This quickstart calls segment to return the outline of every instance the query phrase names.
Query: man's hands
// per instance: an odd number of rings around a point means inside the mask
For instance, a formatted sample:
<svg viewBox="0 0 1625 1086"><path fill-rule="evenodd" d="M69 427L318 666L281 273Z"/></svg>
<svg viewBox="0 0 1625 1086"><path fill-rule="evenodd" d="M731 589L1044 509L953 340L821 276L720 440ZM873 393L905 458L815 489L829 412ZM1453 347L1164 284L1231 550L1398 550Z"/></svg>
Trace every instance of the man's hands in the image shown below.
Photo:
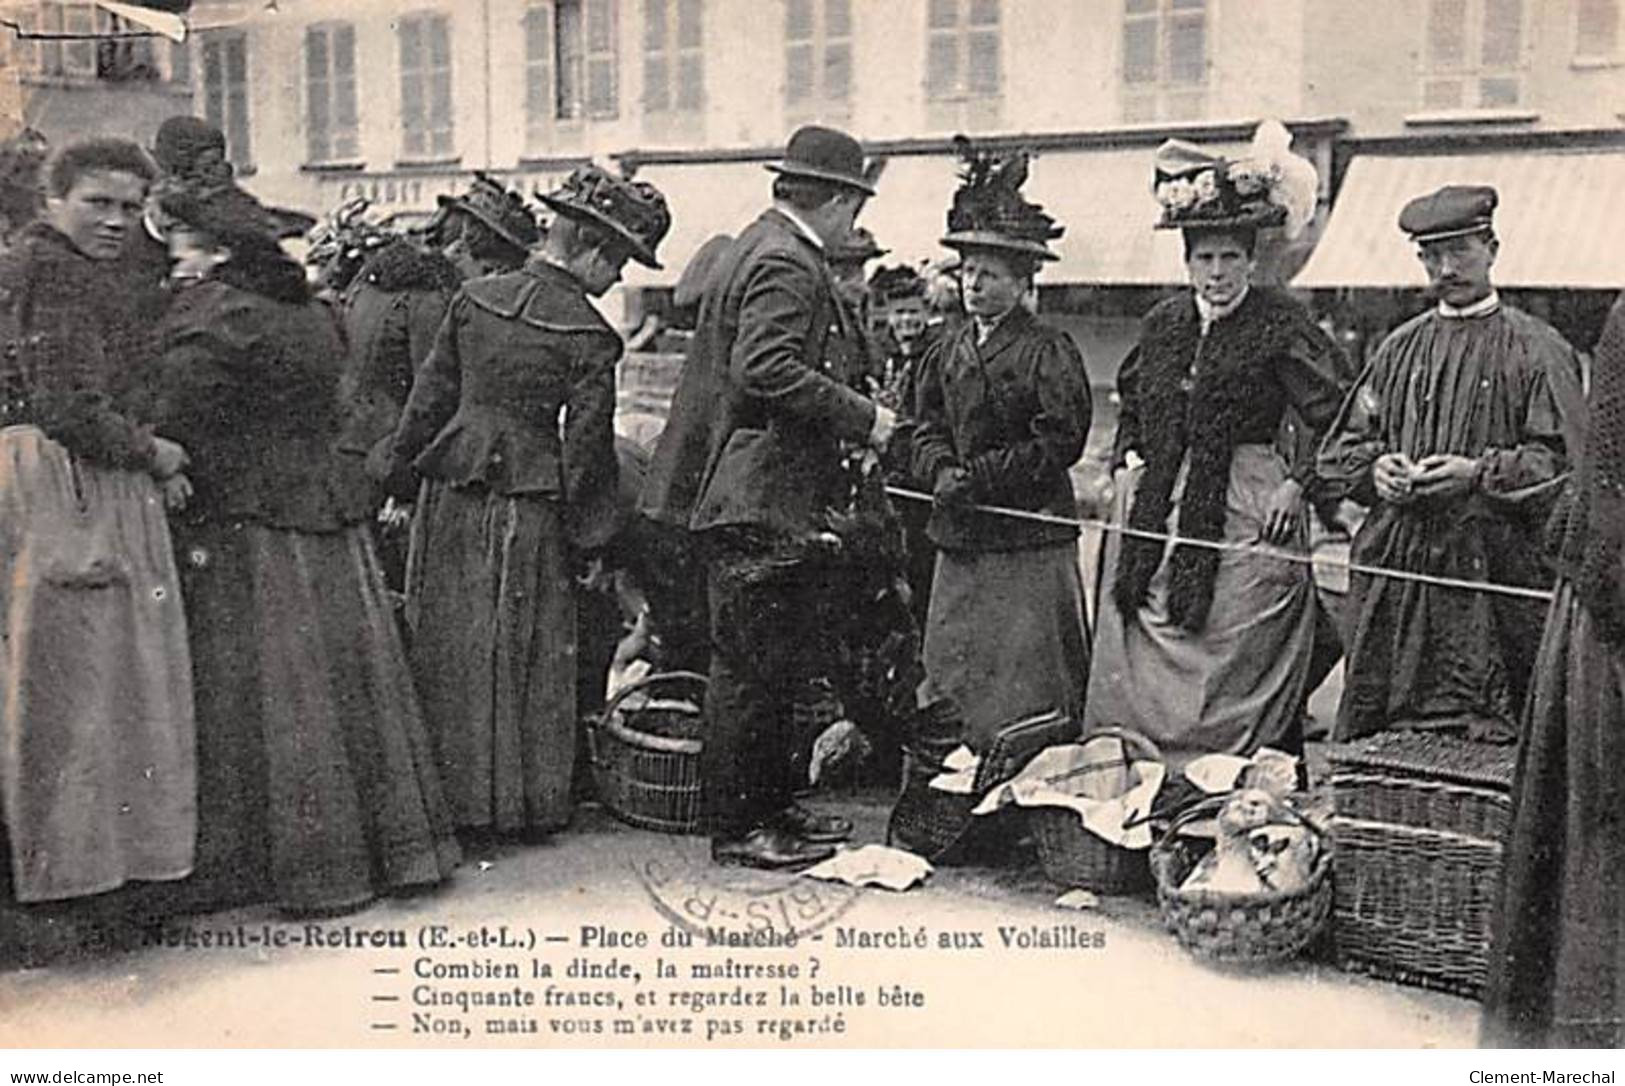
<svg viewBox="0 0 1625 1086"><path fill-rule="evenodd" d="M1295 479L1287 478L1274 490L1268 502L1262 538L1264 542L1280 545L1290 543L1298 532L1302 523L1304 508L1304 487Z"/></svg>
<svg viewBox="0 0 1625 1086"><path fill-rule="evenodd" d="M1418 461L1413 461L1403 453L1387 453L1378 458L1373 467L1373 482L1378 495L1384 501L1398 505L1407 505L1419 499L1439 499L1456 497L1470 492L1475 486L1479 471L1479 461L1454 454L1431 454Z"/></svg>
<svg viewBox="0 0 1625 1086"><path fill-rule="evenodd" d="M897 426L897 413L884 405L875 404L875 417L868 439L868 444L878 450L884 451L894 436Z"/></svg>
<svg viewBox="0 0 1625 1086"><path fill-rule="evenodd" d="M948 508L968 505L972 503L970 472L961 467L944 467L938 472L934 482L933 495L933 503L940 507Z"/></svg>
<svg viewBox="0 0 1625 1086"><path fill-rule="evenodd" d="M1414 496L1428 498L1451 498L1468 493L1475 487L1479 471L1479 462L1472 458L1451 454L1433 454L1422 459L1417 465L1418 470L1411 482L1411 490Z"/></svg>

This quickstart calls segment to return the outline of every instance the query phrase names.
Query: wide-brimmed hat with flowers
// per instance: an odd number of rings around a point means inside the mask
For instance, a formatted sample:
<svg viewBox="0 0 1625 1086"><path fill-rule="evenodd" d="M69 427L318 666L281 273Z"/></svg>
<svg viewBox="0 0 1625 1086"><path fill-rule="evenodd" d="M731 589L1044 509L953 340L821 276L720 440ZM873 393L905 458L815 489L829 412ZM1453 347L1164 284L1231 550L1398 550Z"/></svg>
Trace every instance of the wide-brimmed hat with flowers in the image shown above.
<svg viewBox="0 0 1625 1086"><path fill-rule="evenodd" d="M538 242L541 235L533 216L520 195L508 189L494 178L481 171L476 171L468 191L456 196L440 195L437 200L441 207L462 212L479 221L508 243L521 250L528 250Z"/></svg>
<svg viewBox="0 0 1625 1086"><path fill-rule="evenodd" d="M549 193L538 193L538 198L555 212L591 222L610 231L627 244L634 259L653 269L662 269L655 252L671 226L671 217L665 198L654 186L644 182L616 177L600 167L589 163L576 168L560 187Z"/></svg>
<svg viewBox="0 0 1625 1086"><path fill-rule="evenodd" d="M1060 259L1047 243L1064 235L1064 228L1038 205L1025 200L1020 191L1028 176L1028 154L1022 150L1003 156L979 150L962 134L953 140L962 162L961 183L947 216L947 234L940 239L942 245L960 252L978 249L1013 252L1048 261Z"/></svg>
<svg viewBox="0 0 1625 1086"><path fill-rule="evenodd" d="M1278 121L1261 122L1246 155L1236 159L1216 156L1184 140L1171 139L1160 145L1154 160L1153 192L1162 210L1157 229L1207 230L1285 228L1288 237L1296 237L1314 214L1319 179L1312 163L1290 151L1290 134Z"/></svg>

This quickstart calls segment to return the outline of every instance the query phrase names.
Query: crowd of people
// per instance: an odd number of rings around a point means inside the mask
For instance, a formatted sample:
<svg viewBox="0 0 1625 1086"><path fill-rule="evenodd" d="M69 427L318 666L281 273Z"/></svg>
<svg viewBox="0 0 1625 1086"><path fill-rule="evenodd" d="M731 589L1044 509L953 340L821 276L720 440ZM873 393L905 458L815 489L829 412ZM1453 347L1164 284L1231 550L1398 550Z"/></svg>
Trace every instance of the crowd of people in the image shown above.
<svg viewBox="0 0 1625 1086"><path fill-rule="evenodd" d="M855 138L812 125L790 137L760 218L701 250L677 290L694 323L665 429L651 448L615 437L616 374L626 343L595 306L633 260L655 269L672 214L654 186L584 165L536 206L482 174L419 232L392 236L342 208L301 267L282 246L315 220L256 200L234 179L217 129L175 117L147 150L121 139L73 143L46 159L33 142L8 159L0 295L0 906L28 932L258 904L320 915L445 882L468 849L563 831L591 786L583 737L616 655L707 672L701 809L717 863L793 868L830 856L853 824L800 802L831 748L812 733L887 732L916 759L988 749L1007 725L1042 712L1148 735L1176 766L1202 753L1302 752L1304 699L1341 648L1348 660L1337 738L1415 727L1524 746L1488 1035L1540 1042L1621 1041L1618 981L1619 909L1599 879L1621 860L1619 538L1621 310L1598 348L1591 435L1579 352L1493 289L1495 190L1451 185L1395 209L1435 291L1437 305L1392 331L1362 369L1287 291L1254 280L1261 249L1300 230L1315 208L1315 173L1266 122L1247 156L1225 160L1171 140L1148 166L1165 229L1181 231L1191 286L1152 307L1119 374L1108 537L1092 631L1080 571L1073 476L1095 413L1079 345L1037 314L1035 282L1065 229L1022 194L1028 160L962 144L963 170L942 237L951 265L864 270L885 253L856 220L879 182ZM1341 638L1321 613L1308 563L1312 523L1333 528L1350 502L1363 508ZM38 174L37 200L15 196L18 161ZM1559 585L1543 643L1540 592ZM886 484L930 497L895 501Z"/></svg>

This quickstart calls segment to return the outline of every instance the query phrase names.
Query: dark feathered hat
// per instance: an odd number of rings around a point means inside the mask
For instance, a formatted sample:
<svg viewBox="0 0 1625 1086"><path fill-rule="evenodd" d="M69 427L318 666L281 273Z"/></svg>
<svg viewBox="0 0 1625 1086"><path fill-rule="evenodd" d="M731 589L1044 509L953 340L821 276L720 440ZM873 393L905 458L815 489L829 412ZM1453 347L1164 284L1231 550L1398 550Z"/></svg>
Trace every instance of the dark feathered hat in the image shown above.
<svg viewBox="0 0 1625 1086"><path fill-rule="evenodd" d="M960 185L947 216L948 233L940 240L943 245L960 251L979 248L1012 251L1047 260L1059 259L1046 243L1062 236L1064 229L1040 207L1024 199L1020 190L1028 176L1029 154L1023 150L1002 156L979 150L962 134L953 140L961 159Z"/></svg>
<svg viewBox="0 0 1625 1086"><path fill-rule="evenodd" d="M661 269L655 251L671 226L671 217L665 198L655 187L645 182L619 178L590 163L575 169L560 187L551 193L539 193L538 198L555 212L590 221L612 232L625 242L636 260L653 269Z"/></svg>
<svg viewBox="0 0 1625 1086"><path fill-rule="evenodd" d="M505 241L522 251L528 250L538 242L540 234L534 218L520 195L506 188L501 182L481 171L476 171L468 192L455 196L441 195L436 198L440 206L464 213L479 221Z"/></svg>

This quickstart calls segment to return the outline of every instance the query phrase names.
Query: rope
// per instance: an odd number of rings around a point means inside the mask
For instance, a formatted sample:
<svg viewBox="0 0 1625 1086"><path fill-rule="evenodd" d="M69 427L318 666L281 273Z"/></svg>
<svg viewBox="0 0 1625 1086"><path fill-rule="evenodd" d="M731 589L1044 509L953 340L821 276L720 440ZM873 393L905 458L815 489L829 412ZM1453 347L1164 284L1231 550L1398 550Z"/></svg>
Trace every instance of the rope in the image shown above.
<svg viewBox="0 0 1625 1086"><path fill-rule="evenodd" d="M1200 547L1228 553L1254 554L1305 565L1347 570L1351 572L1449 588L1498 594L1546 602L1550 602L1555 594L1550 591L1484 581L1473 581L1363 564L1337 558L1306 555L1276 547L1247 542L1203 540L1133 528L1102 520L1069 518L1054 514L989 505L969 505L970 510L1031 522L1091 529L1133 537ZM930 503L934 499L928 494L907 488L888 485L885 489L889 494L906 499Z"/></svg>

